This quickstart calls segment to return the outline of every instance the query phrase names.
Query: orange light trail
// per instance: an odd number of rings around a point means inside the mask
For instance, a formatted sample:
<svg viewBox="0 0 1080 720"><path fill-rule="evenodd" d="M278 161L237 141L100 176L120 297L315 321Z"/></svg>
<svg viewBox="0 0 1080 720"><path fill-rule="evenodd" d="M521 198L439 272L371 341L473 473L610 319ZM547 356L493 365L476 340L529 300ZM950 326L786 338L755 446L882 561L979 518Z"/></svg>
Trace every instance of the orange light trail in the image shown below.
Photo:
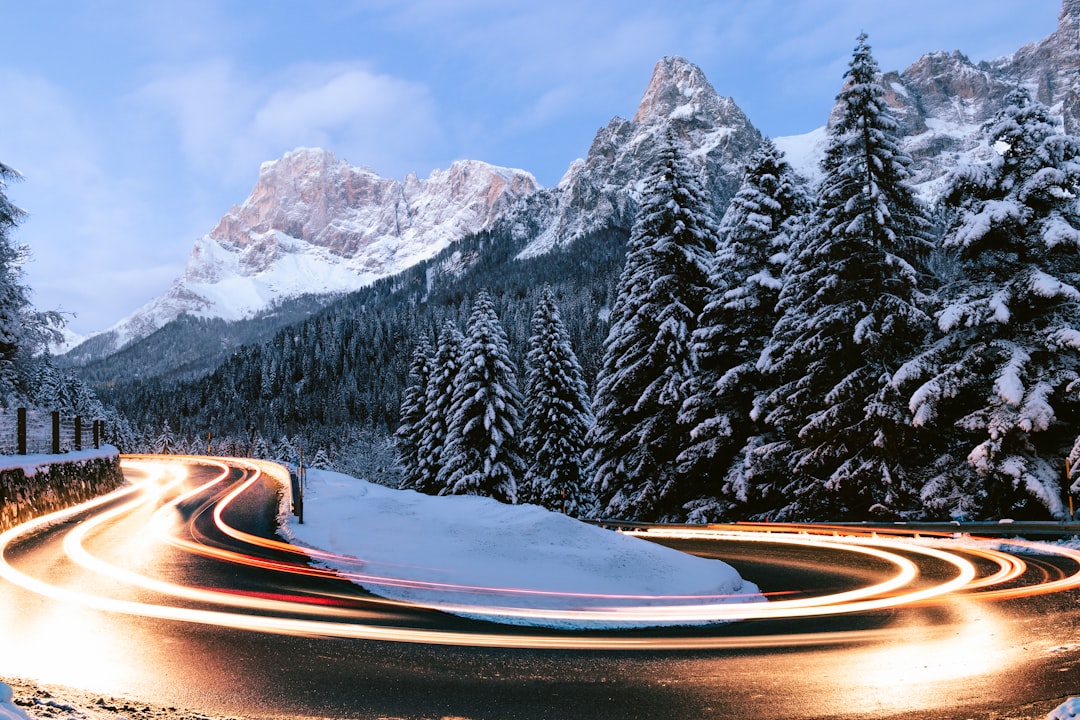
<svg viewBox="0 0 1080 720"><path fill-rule="evenodd" d="M124 469L135 482L125 488L75 508L45 516L0 534L0 577L37 594L95 610L264 632L437 644L540 648L612 649L690 649L833 643L880 637L879 631L736 637L709 634L641 637L449 631L380 625L378 608L416 607L500 621L528 624L573 623L585 628L710 624L871 612L945 601L955 597L1000 600L1080 588L1080 552L1057 546L1014 540L994 541L998 547L960 545L949 537L912 538L843 532L837 528L777 525L652 528L635 533L648 538L674 538L814 548L880 561L888 569L879 581L842 591L797 595L793 590L774 593L771 600L733 596L653 596L583 593L440 583L366 572L368 562L246 533L227 523L229 506L267 476L288 494L289 474L278 465L259 461L142 456L124 459ZM287 577L297 575L343 579L367 586L392 585L442 591L455 600L412 603L324 590L300 592L244 591L184 585L157 578L90 552L90 539L119 522L142 523L131 543L146 543L149 549L165 547L226 563L258 567ZM86 515L62 536L65 555L83 570L114 581L112 587L136 587L161 596L155 601L136 602L47 582L15 567L9 559L12 545L50 525ZM239 548L220 547L195 529L195 517L184 524L175 522L184 503L211 500L237 470L244 474L212 507L213 526ZM1070 575L1032 582L1027 562L1001 547L1068 557L1078 568ZM192 464L219 470L216 476L186 490ZM562 600L562 607L533 608L517 599L536 596ZM919 566L932 563L945 579L931 580ZM466 595L483 595L484 604L466 601ZM309 566L309 558L338 569ZM586 598L600 604L582 606Z"/></svg>

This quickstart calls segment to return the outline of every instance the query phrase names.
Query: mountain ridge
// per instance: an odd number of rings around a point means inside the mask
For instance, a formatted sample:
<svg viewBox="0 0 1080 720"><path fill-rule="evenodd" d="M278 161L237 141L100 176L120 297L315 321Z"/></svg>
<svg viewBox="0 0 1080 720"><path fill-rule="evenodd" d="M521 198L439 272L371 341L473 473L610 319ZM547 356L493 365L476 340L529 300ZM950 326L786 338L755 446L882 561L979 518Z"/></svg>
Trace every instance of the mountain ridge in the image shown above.
<svg viewBox="0 0 1080 720"><path fill-rule="evenodd" d="M165 294L154 299L95 338L93 353L83 353L89 361L147 336L181 315L232 320L249 318L282 299L303 295L344 293L428 259L458 239L484 229L509 208L514 198L536 192L540 188L532 173L464 159L421 180L414 173L401 180L383 178L367 167L354 167L323 148L298 148L261 165L257 182L244 202L231 208L206 235L196 239L184 271Z"/></svg>
<svg viewBox="0 0 1080 720"><path fill-rule="evenodd" d="M522 243L521 259L542 254L606 227L629 228L636 215L642 179L659 146L670 136L681 142L710 194L718 217L737 188L743 164L763 137L733 99L719 95L699 67L681 57L667 56L659 60L632 119L616 117L596 132L585 157L573 160L557 186L542 189L529 172L490 166L479 161L460 161L422 181L412 174L401 181L379 178L371 169L349 166L325 149L298 149L263 165L250 197L224 215L210 232L196 241L183 276L170 290L110 329L111 339L97 339L97 353L112 351L185 313L203 317L245 318L281 296L351 291L437 254L469 233L500 227ZM1012 88L1021 83L1056 113L1067 132L1080 130L1080 0L1063 0L1057 28L1050 36L993 61L973 62L959 50L927 52L903 71L890 71L881 76L902 129L904 149L913 157L913 179L924 197L934 197L950 168L964 162L985 160L992 151L979 133ZM774 139L796 169L813 180L826 143L826 125L801 135ZM356 228L383 228L387 243L371 242L370 234ZM438 270L453 274L453 265L469 261L450 254ZM410 245L405 236L411 227L426 242ZM350 209L357 197L370 200L362 212ZM446 203L446 197L459 197L460 204ZM486 183L471 184L480 175Z"/></svg>

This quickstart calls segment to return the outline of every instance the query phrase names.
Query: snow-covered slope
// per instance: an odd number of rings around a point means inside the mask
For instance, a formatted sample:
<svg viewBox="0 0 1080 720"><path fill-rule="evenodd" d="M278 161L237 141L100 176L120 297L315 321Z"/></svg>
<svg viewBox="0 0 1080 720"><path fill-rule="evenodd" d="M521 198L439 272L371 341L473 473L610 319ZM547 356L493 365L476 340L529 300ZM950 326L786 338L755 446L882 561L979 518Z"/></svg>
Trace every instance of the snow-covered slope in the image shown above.
<svg viewBox="0 0 1080 720"><path fill-rule="evenodd" d="M239 206L233 207L210 232L196 241L184 272L167 293L144 306L109 330L114 350L133 339L142 338L182 314L231 320L245 318L272 305L278 299L304 294L326 294L351 291L430 257L460 238L486 228L516 200L539 190L532 174L469 160L455 162L447 170L436 170L425 180L410 174L404 181L382 178L367 168L351 166L326 150L302 148L262 165L251 195Z"/></svg>

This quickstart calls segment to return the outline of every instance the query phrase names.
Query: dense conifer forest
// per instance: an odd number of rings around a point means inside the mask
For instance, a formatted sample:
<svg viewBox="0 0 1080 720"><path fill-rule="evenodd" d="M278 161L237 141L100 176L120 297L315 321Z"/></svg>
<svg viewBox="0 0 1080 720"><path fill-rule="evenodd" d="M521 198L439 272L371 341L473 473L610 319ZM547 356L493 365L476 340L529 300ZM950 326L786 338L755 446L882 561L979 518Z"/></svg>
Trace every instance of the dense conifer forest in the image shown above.
<svg viewBox="0 0 1080 720"><path fill-rule="evenodd" d="M93 386L103 401L114 405L143 433L137 444L152 450L167 422L174 445L205 452L208 432L217 451L248 453L261 441L275 453L283 437L312 456L321 448L344 467L350 467L349 455L368 451L354 444L389 437L397 427L413 349L422 336L434 344L438 329L448 321L463 328L476 293L486 289L506 330L515 367L523 368L530 320L545 283L554 290L574 348L581 354L586 379L591 383L607 328L606 313L625 254L626 231L614 229L580 238L562 250L524 260L514 259L522 247L505 231L486 232L465 239L432 260L342 298L298 324L277 331L268 340L241 346L213 371L195 379L176 379L169 375L140 378L116 374L118 380ZM189 318L176 327L165 327L168 343L153 335L145 341L156 351L185 353L215 324Z"/></svg>

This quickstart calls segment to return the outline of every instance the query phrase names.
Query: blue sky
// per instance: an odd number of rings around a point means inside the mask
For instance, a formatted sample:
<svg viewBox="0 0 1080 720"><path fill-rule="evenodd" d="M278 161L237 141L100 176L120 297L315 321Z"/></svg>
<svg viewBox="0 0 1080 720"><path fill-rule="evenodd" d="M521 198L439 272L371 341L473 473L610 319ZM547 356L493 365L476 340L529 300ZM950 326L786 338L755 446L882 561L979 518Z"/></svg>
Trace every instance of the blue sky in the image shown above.
<svg viewBox="0 0 1080 720"><path fill-rule="evenodd" d="M5 101L0 120L0 160L25 175L7 194L30 214L14 238L32 249L26 275L39 307L78 313L69 326L81 333L104 329L166 289L182 271L193 242L251 190L260 164L299 146L320 146L389 177L428 173L465 157L530 170L544 186L554 185L574 159L585 155L595 132L615 116L632 117L658 58L679 54L700 66L721 95L731 96L761 131L770 136L801 134L824 124L859 32L866 31L882 70L902 70L926 51L959 49L974 60L996 59L1055 30L1060 0L664 0L575 1L451 0L248 0L0 0L5 39L0 75Z"/></svg>

